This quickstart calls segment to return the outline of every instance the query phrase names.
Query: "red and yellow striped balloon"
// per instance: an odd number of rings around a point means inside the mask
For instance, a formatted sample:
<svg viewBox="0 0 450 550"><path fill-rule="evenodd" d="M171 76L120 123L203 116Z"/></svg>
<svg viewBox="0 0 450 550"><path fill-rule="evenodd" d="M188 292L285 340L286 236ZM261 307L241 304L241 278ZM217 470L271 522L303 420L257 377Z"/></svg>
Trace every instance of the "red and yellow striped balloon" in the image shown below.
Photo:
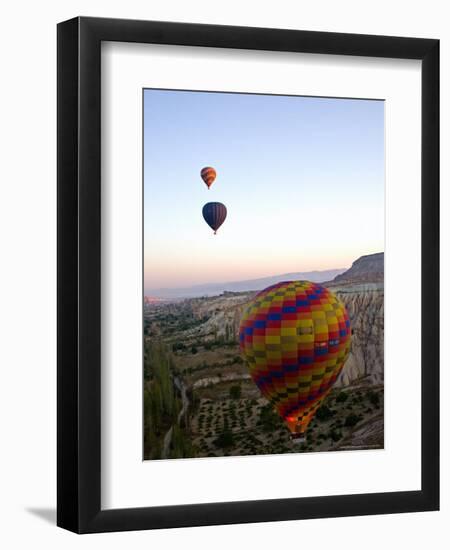
<svg viewBox="0 0 450 550"><path fill-rule="evenodd" d="M212 184L216 178L216 170L212 167L204 167L201 171L201 176L203 180L209 189Z"/></svg>
<svg viewBox="0 0 450 550"><path fill-rule="evenodd" d="M279 282L258 293L246 308L241 321L239 335L241 350L249 368L252 378L262 393L275 408L286 424L294 438L302 438L310 422L339 375L349 354L351 339L350 321L344 305L333 292L320 285L306 281Z"/></svg>

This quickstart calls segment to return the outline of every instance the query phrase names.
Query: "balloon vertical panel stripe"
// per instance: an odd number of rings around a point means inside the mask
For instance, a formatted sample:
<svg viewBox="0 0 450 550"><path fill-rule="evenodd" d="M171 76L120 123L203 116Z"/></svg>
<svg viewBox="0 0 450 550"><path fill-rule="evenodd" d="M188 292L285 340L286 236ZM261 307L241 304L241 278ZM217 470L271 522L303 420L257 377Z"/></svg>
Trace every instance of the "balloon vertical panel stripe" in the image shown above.
<svg viewBox="0 0 450 550"><path fill-rule="evenodd" d="M321 285L305 281L280 282L258 293L244 311L240 326L239 337L241 351L247 363L252 378L262 393L274 406L292 433L304 433L320 405L339 376L350 351L351 335L350 321L345 307L335 294Z"/></svg>

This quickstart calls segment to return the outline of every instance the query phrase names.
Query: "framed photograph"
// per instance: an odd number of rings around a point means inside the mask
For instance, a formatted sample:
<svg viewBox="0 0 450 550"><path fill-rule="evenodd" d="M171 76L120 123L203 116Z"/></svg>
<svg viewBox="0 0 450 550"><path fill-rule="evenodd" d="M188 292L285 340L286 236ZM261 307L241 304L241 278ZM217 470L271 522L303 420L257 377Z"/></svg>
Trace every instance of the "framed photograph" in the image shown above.
<svg viewBox="0 0 450 550"><path fill-rule="evenodd" d="M439 506L439 40L81 17L58 24L58 526L81 533L437 510Z"/></svg>

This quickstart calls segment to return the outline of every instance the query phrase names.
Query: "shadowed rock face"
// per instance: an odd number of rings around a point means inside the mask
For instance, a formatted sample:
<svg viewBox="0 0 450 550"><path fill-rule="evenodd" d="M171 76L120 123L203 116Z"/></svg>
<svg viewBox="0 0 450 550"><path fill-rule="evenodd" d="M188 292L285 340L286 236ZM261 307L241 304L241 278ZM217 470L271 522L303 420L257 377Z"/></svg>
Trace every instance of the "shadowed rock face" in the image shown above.
<svg viewBox="0 0 450 550"><path fill-rule="evenodd" d="M364 378L369 382L376 384L382 383L384 379L384 252L360 257L352 265L350 269L325 285L337 294L346 306L350 319L353 333L351 353L335 386L345 386L357 379Z"/></svg>
<svg viewBox="0 0 450 550"><path fill-rule="evenodd" d="M369 382L377 384L383 382L384 378L384 293L383 289L367 291L353 291L349 290L336 293L346 306L350 319L353 332L351 350L349 357L335 386L345 386L357 379L364 378Z"/></svg>

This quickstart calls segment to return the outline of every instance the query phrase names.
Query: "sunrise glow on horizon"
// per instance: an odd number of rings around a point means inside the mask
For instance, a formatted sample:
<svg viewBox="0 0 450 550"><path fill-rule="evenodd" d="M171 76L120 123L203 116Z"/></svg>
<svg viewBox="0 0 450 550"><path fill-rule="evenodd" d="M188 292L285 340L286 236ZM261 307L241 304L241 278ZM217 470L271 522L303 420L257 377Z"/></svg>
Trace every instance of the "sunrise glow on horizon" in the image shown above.
<svg viewBox="0 0 450 550"><path fill-rule="evenodd" d="M154 289L184 287L201 284L238 281L294 272L347 268L360 256L384 251L384 102L380 101L217 93L144 90L144 293L151 294ZM223 202L228 210L227 218L215 236L202 217L202 206L209 201ZM200 170L205 166L214 166L218 177L209 190L200 178Z"/></svg>

